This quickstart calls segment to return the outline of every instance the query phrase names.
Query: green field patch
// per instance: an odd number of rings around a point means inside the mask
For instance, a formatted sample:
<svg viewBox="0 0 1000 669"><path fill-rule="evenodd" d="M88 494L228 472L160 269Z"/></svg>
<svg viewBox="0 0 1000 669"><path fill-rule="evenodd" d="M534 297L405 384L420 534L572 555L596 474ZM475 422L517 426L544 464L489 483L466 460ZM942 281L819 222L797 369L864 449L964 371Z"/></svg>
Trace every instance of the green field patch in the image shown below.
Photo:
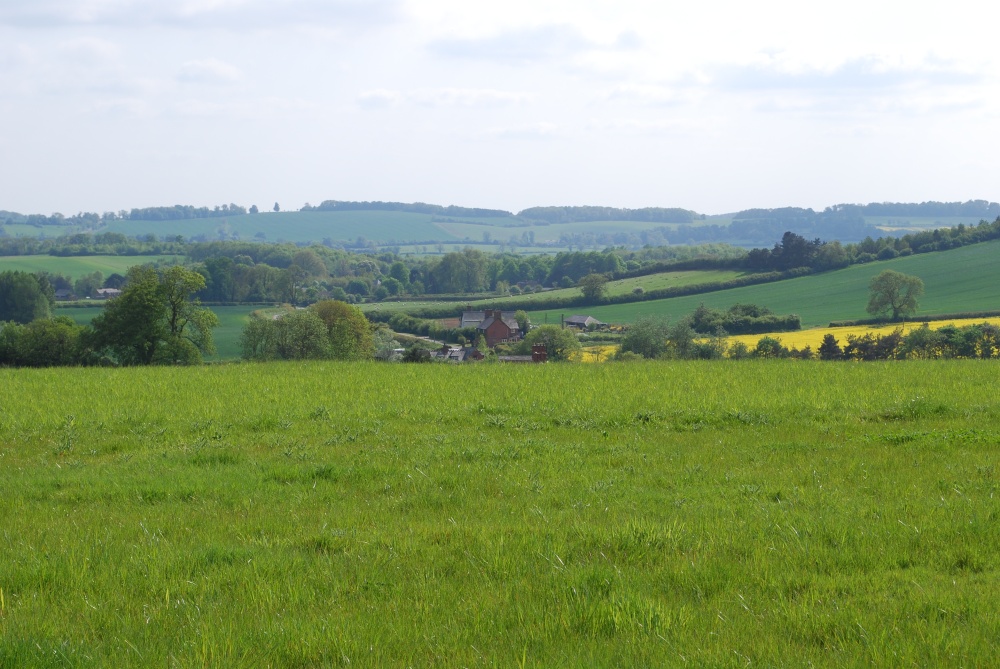
<svg viewBox="0 0 1000 669"><path fill-rule="evenodd" d="M203 237L208 240L240 238L245 241L262 240L266 241L319 242L326 240L337 242L355 242L359 237L378 243L420 241L456 241L460 239L432 222L432 215L389 211L266 212L265 213L198 219L155 221L141 221L123 220L111 222L103 231L118 232L131 236L154 234L159 237L181 235L186 238Z"/></svg>
<svg viewBox="0 0 1000 669"><path fill-rule="evenodd" d="M918 311L913 320L919 321L921 314L957 313L1000 309L1000 301L995 288L1000 282L1000 264L994 261L1000 249L1000 242L993 241L941 252L908 256L889 261L852 266L845 269L771 283L669 299L585 308L583 312L605 322L630 323L644 316L659 316L676 319L690 314L702 303L711 308L724 310L737 303L763 305L780 314L793 313L801 317L803 327L827 325L830 321L860 319L870 316L864 311L870 295L869 282L879 272L890 269L922 278L926 293L920 298ZM528 313L534 323L558 323L560 315L570 315L563 309Z"/></svg>
<svg viewBox="0 0 1000 669"><path fill-rule="evenodd" d="M107 277L115 273L125 275L131 266L155 263L175 263L183 261L183 257L168 255L140 256L76 256L60 257L45 255L32 255L28 256L0 256L0 271L15 271L34 272L43 271L67 276L76 279L99 270Z"/></svg>
<svg viewBox="0 0 1000 669"><path fill-rule="evenodd" d="M991 666L999 637L1000 509L995 361L908 361L890 365L750 360L589 365L403 365L331 362L213 365L185 368L0 369L0 664L15 666L330 666L677 666L939 665Z"/></svg>

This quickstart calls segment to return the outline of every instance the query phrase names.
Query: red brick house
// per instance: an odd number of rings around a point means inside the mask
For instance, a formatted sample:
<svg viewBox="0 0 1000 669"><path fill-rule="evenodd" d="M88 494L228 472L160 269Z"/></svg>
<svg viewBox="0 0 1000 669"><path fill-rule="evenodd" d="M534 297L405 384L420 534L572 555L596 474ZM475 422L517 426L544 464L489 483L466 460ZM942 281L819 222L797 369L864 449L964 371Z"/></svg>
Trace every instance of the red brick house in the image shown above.
<svg viewBox="0 0 1000 669"><path fill-rule="evenodd" d="M516 342L523 338L523 334L518 323L514 318L513 312L503 312L499 310L486 310L482 312L468 311L462 314L462 327L476 327L477 335L481 334L485 339L487 346L493 348L498 344Z"/></svg>

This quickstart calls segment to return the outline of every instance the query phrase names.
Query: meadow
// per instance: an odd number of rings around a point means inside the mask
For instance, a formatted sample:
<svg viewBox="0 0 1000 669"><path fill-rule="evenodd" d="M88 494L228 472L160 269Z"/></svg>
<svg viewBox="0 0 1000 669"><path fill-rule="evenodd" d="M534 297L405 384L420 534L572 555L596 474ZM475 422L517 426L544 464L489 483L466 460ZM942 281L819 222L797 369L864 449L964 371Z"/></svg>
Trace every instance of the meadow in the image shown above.
<svg viewBox="0 0 1000 669"><path fill-rule="evenodd" d="M42 271L69 276L74 280L99 270L106 277L116 273L126 275L129 266L152 263L173 263L183 261L183 257L171 255L135 256L109 256L105 255L60 257L45 255L31 255L29 256L0 256L0 271L12 271L35 272Z"/></svg>
<svg viewBox="0 0 1000 669"><path fill-rule="evenodd" d="M791 361L573 365L234 364L191 368L0 370L0 666L683 666L987 666L995 662L999 645L1000 396L995 393L996 364L989 361L826 364Z"/></svg>
<svg viewBox="0 0 1000 669"><path fill-rule="evenodd" d="M583 312L608 323L630 323L645 315L678 319L691 313L702 303L709 307L724 310L737 303L752 303L765 306L780 314L798 314L804 327L827 325L832 321L869 318L865 310L870 295L869 282L878 273L890 269L919 277L925 283L925 294L920 298L916 321L922 315L959 313L1000 309L1000 301L996 288L1000 283L1000 263L996 262L1000 242L995 241L955 249L942 253L931 253L898 258L893 260L852 266L844 269L777 282L669 299L585 308ZM532 322L558 322L565 309L529 312Z"/></svg>
<svg viewBox="0 0 1000 669"><path fill-rule="evenodd" d="M261 233L267 241L318 242L327 239L338 241L355 241L359 236L373 242L438 241L457 241L456 237L433 222L430 214L384 211L323 211L319 212L273 212L213 218L163 221L116 221L109 224L107 230L134 236L151 233L159 236L180 235L187 237L203 235L210 239L217 239L222 235L227 239L235 235L244 240L254 240Z"/></svg>

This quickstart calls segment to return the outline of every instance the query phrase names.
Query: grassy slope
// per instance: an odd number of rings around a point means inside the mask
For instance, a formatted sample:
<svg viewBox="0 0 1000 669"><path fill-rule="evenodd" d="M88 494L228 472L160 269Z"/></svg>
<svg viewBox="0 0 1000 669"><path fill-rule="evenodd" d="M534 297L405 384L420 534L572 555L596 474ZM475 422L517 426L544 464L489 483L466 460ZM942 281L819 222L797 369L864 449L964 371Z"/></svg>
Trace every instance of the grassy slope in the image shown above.
<svg viewBox="0 0 1000 669"><path fill-rule="evenodd" d="M43 271L68 275L75 279L100 270L106 277L113 273L125 274L130 266L161 261L170 262L183 259L179 256L87 256L57 257L45 255L35 255L31 256L0 256L0 271L13 270L30 272Z"/></svg>
<svg viewBox="0 0 1000 669"><path fill-rule="evenodd" d="M430 215L400 212L357 211L353 212L288 212L177 221L147 222L143 221L116 221L106 229L132 235L153 233L159 236L180 234L186 237L203 234L216 239L220 228L226 228L227 234L238 233L241 239L252 241L257 233L263 232L269 241L283 240L297 242L320 241L325 238L354 241L359 235L376 242L396 241L457 240L432 222Z"/></svg>
<svg viewBox="0 0 1000 669"><path fill-rule="evenodd" d="M974 362L849 365L758 361L582 366L272 364L178 369L0 370L0 665L5 666L466 666L988 666L996 662L1000 553L996 364Z"/></svg>
<svg viewBox="0 0 1000 669"><path fill-rule="evenodd" d="M873 276L888 268L920 277L924 281L926 292L920 303L919 315L1000 309L1000 296L996 288L1000 283L1000 263L996 262L1000 242L990 242L944 252L918 255L780 282L686 297L585 309L586 313L607 322L631 322L640 316L652 315L676 318L689 314L702 302L711 307L724 309L736 303L755 303L767 306L778 313L795 313L801 317L804 327L826 324L833 320L869 317L865 310L869 294L868 283ZM559 318L566 310L530 313L533 322L559 322Z"/></svg>

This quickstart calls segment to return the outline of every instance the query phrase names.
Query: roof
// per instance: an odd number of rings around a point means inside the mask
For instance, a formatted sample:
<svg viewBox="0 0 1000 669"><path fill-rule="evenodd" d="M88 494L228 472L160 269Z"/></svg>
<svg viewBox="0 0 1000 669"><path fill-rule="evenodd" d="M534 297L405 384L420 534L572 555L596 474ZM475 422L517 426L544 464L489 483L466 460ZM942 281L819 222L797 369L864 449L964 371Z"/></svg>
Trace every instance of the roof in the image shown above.
<svg viewBox="0 0 1000 669"><path fill-rule="evenodd" d="M498 356L497 360L501 362L520 363L530 363L534 362L532 355L513 355L509 356Z"/></svg>
<svg viewBox="0 0 1000 669"><path fill-rule="evenodd" d="M483 321L487 320L486 311L474 311L468 310L463 312L461 319L460 327L464 328L469 327L478 327ZM501 317L505 323L511 322L516 323L514 316L516 312L512 311L501 311Z"/></svg>
<svg viewBox="0 0 1000 669"><path fill-rule="evenodd" d="M512 318L501 318L500 321L512 332L521 330L517 321ZM478 330L486 330L498 320L498 319L491 317L480 323L476 326Z"/></svg>
<svg viewBox="0 0 1000 669"><path fill-rule="evenodd" d="M564 323L571 324L587 325L594 324L603 324L601 321L588 315L574 315L564 319Z"/></svg>

